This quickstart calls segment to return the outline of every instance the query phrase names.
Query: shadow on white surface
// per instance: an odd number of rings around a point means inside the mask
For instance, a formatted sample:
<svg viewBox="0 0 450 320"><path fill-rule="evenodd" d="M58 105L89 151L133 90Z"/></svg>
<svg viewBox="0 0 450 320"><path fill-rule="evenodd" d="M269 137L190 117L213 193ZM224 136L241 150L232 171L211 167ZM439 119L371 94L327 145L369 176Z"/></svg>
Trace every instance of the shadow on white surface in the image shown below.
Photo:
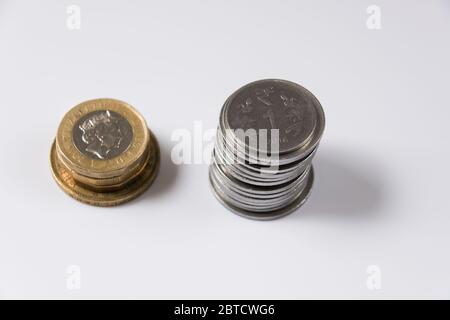
<svg viewBox="0 0 450 320"><path fill-rule="evenodd" d="M300 217L305 216L321 215L334 216L341 218L356 218L360 219L373 218L382 214L382 208L387 201L386 197L387 181L383 180L387 177L386 173L381 169L377 159L372 159L357 150L320 148L313 162L315 173L315 180L312 193L306 204L295 215Z"/></svg>
<svg viewBox="0 0 450 320"><path fill-rule="evenodd" d="M141 200L145 200L163 196L164 194L169 195L168 190L176 183L176 179L178 171L178 166L174 164L171 158L171 151L170 147L171 145L169 141L162 140L158 139L159 146L160 150L160 166L158 175L152 186L140 197L137 199Z"/></svg>

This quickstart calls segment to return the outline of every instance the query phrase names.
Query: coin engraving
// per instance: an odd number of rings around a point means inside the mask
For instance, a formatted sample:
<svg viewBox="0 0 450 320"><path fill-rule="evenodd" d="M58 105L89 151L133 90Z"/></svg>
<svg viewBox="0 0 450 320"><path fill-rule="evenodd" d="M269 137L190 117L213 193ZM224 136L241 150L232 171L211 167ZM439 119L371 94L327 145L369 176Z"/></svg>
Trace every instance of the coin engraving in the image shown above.
<svg viewBox="0 0 450 320"><path fill-rule="evenodd" d="M72 131L74 144L80 152L92 159L108 160L118 156L128 149L131 143L133 136L132 128L127 120L116 112L108 110L99 110L87 114L78 121L74 126Z"/></svg>
<svg viewBox="0 0 450 320"><path fill-rule="evenodd" d="M270 87L261 89L257 88L255 91L258 100L259 100L268 106L272 105L271 101L268 99L270 95L271 94L275 92L275 88L273 87Z"/></svg>
<svg viewBox="0 0 450 320"><path fill-rule="evenodd" d="M209 180L214 195L225 207L244 217L260 220L269 220L282 217L302 206L309 196L314 180L312 161L324 129L325 116L319 101L306 89L292 82L278 79L266 79L253 82L242 87L233 93L225 102L220 113L219 124L209 172Z"/></svg>
<svg viewBox="0 0 450 320"><path fill-rule="evenodd" d="M126 202L136 197L149 187L157 175L159 164L159 148L156 140L149 130L143 117L130 105L118 100L105 98L91 100L80 103L68 111L63 118L58 129L56 138L52 146L50 159L53 176L60 187L68 194L79 201L98 206L112 206Z"/></svg>
<svg viewBox="0 0 450 320"><path fill-rule="evenodd" d="M245 130L252 129L258 130L263 129L279 129L279 134L280 152L286 152L296 148L307 140L312 134L316 126L317 116L315 104L315 98L308 92L302 88L286 82L270 81L254 83L240 89L235 95L229 104L226 121L230 124L231 129L241 129ZM267 142L270 143L270 137Z"/></svg>

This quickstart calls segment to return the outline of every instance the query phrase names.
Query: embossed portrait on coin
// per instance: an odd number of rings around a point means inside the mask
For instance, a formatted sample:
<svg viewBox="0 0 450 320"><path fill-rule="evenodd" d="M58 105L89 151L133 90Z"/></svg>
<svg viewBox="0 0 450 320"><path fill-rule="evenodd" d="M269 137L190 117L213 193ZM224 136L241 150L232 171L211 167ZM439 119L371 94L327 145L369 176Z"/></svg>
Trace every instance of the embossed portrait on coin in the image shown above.
<svg viewBox="0 0 450 320"><path fill-rule="evenodd" d="M132 138L132 128L126 119L117 113L109 110L102 110L89 113L80 119L74 127L73 132L73 141L78 150L87 156L94 159L111 159L123 153L130 145Z"/></svg>

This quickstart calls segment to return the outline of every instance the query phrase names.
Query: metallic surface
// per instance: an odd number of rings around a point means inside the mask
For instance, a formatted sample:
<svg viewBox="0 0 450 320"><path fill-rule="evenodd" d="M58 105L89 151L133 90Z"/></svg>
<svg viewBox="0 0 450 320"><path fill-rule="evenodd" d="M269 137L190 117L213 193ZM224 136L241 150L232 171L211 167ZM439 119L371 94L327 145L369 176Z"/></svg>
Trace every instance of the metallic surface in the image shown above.
<svg viewBox="0 0 450 320"><path fill-rule="evenodd" d="M85 155L93 159L111 159L123 153L130 145L132 140L133 134L132 128L126 119L116 112L108 110L99 110L87 114L79 119L73 128L72 134L74 143L78 150Z"/></svg>
<svg viewBox="0 0 450 320"><path fill-rule="evenodd" d="M318 144L324 129L325 119L322 107L313 94L303 87L293 82L276 79L269 79L256 81L248 84L239 89L228 98L222 109L219 123L222 129L253 129L257 130L264 129L268 130L273 129L279 129L279 155L295 152L297 157L301 158L312 150ZM245 141L237 140L238 145L245 146Z"/></svg>
<svg viewBox="0 0 450 320"><path fill-rule="evenodd" d="M56 147L61 158L64 163L78 172L84 175L98 178L115 177L122 175L132 166L141 161L149 142L149 137L147 125L144 119L133 107L126 103L115 99L96 99L84 102L76 106L67 112L62 120L57 132L56 141ZM79 150L76 146L73 140L73 133L74 127L82 117L93 112L107 110L117 113L127 120L132 129L133 134L132 141L128 148L123 152L111 159L94 159Z"/></svg>
<svg viewBox="0 0 450 320"><path fill-rule="evenodd" d="M260 213L253 210L247 210L228 202L224 199L223 194L220 190L211 180L211 171L210 174L210 184L212 188L213 193L218 200L221 204L232 212L242 217L251 219L256 220L264 221L273 220L280 218L292 213L304 204L310 195L314 180L314 173L312 169L308 177L307 184L303 190L299 193L297 198L292 202L288 205L280 209L269 212Z"/></svg>
<svg viewBox="0 0 450 320"><path fill-rule="evenodd" d="M126 103L112 99L98 99L81 103L69 111L64 117L59 127L57 136L51 148L50 160L53 177L61 188L72 197L87 204L99 206L114 206L131 200L143 193L152 183L156 177L159 169L160 157L159 147L156 139L147 127L145 121L136 110Z"/></svg>
<svg viewBox="0 0 450 320"><path fill-rule="evenodd" d="M215 146L209 171L209 179L213 192L220 202L232 211L248 218L260 220L269 220L284 216L292 212L303 204L309 195L313 184L312 160L317 151L318 145L324 130L325 119L321 104L308 90L292 82L274 79L251 82L239 89L227 99L221 111ZM266 137L261 137L260 132L269 133Z"/></svg>

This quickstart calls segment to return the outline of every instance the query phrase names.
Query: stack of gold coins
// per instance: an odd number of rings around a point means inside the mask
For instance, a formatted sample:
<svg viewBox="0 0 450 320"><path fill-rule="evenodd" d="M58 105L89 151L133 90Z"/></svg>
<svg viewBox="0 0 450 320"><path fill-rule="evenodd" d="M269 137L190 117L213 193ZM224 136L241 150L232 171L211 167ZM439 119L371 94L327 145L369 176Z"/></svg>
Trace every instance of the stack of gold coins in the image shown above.
<svg viewBox="0 0 450 320"><path fill-rule="evenodd" d="M57 135L51 149L50 159L53 176L60 187L68 194L74 198L85 203L98 206L114 206L132 200L141 194L152 184L158 173L160 158L157 140L149 129L143 117L132 107L127 103L113 99L97 99L84 102L74 107L64 116L58 129Z"/></svg>

